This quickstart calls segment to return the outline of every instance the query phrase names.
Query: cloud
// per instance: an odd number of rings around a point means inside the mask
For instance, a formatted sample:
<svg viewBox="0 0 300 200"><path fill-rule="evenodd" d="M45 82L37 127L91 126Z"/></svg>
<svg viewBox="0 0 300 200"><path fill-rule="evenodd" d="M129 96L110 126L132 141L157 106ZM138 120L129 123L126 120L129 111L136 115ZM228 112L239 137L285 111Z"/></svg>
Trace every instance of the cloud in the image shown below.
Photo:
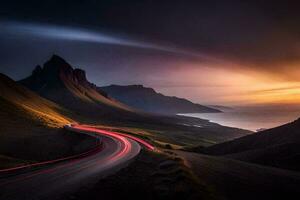
<svg viewBox="0 0 300 200"><path fill-rule="evenodd" d="M202 53L185 50L174 47L141 41L137 40L124 36L109 34L98 31L77 27L63 26L47 24L37 23L33 23L14 21L0 21L0 27L2 32L10 34L26 36L32 36L49 39L56 39L68 41L74 41L96 43L102 44L117 45L131 47L147 49L169 53L178 54L182 56L186 56L203 60L221 61L214 57Z"/></svg>
<svg viewBox="0 0 300 200"><path fill-rule="evenodd" d="M121 45L134 47L145 48L149 48L159 50L166 50L165 48L155 45L119 37L110 36L106 34L82 28L78 28L62 26L45 24L31 23L18 22L10 21L2 21L0 24L1 30L16 34L23 35L35 36L48 38L77 41L90 42L106 44Z"/></svg>

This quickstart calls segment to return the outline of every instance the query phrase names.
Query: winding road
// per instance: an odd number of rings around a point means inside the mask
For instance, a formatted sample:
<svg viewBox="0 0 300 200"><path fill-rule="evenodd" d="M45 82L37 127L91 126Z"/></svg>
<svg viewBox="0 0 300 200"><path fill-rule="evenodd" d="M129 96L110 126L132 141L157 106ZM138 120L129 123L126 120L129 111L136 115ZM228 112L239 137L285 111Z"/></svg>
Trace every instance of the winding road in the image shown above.
<svg viewBox="0 0 300 200"><path fill-rule="evenodd" d="M150 150L154 150L153 146L145 141L129 135L103 130L97 128L84 125L78 125L67 125L66 128L73 131L92 135L101 140L101 146L98 148L84 154L77 158L65 159L67 160L50 165L51 161L40 163L43 165L42 169L31 171L8 177L0 177L0 199L11 200L21 199L24 200L41 199L45 200L50 199L58 199L70 196L75 192L82 187L87 187L95 183L100 179L126 166L134 157L138 155L141 149L140 143L144 147ZM10 169L14 171L19 169Z"/></svg>

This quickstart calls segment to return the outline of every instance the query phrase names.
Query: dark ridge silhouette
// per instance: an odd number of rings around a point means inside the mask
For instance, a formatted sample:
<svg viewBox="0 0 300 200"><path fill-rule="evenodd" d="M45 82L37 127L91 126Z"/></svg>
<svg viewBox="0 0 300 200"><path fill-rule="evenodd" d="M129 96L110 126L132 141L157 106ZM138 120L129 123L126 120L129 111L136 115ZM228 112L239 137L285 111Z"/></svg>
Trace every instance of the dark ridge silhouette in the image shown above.
<svg viewBox="0 0 300 200"><path fill-rule="evenodd" d="M131 107L148 112L154 113L165 114L190 113L210 113L221 112L220 110L212 108L198 104L192 103L192 102L182 98L168 96L158 93L152 88L147 88L142 85L131 85L125 86L113 85L103 87L98 87L99 91L103 91L107 93L110 97L115 99Z"/></svg>

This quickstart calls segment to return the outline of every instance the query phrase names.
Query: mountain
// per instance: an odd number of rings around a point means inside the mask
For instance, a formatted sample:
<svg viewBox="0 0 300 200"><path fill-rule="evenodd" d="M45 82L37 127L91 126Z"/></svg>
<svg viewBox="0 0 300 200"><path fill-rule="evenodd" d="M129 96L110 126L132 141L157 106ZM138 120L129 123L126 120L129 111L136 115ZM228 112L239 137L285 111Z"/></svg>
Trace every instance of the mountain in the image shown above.
<svg viewBox="0 0 300 200"><path fill-rule="evenodd" d="M73 120L63 114L69 114L69 111L52 102L41 97L17 83L8 77L0 73L0 168L12 166L25 162L32 162L42 160L52 159L80 152L85 144L91 144L91 140L85 136L69 134L59 128L63 127L66 124L72 122Z"/></svg>
<svg viewBox="0 0 300 200"><path fill-rule="evenodd" d="M248 131L231 128L218 125L205 120L195 118L179 116L163 116L156 114L138 111L110 97L107 93L88 81L84 71L80 69L75 69L63 59L55 54L51 59L44 64L43 67L37 66L30 76L20 81L20 83L47 99L54 102L60 106L71 111L71 117L78 122L101 125L107 125L111 127L127 127L139 129L144 132L147 129L147 135L157 142L163 144L170 143L185 146L202 144L205 146L243 136L249 133Z"/></svg>
<svg viewBox="0 0 300 200"><path fill-rule="evenodd" d="M206 148L200 151L212 155L221 155L240 160L245 161L266 165L282 168L296 170L300 170L300 119L293 122L274 128L259 132L246 136L227 142L219 144Z"/></svg>
<svg viewBox="0 0 300 200"><path fill-rule="evenodd" d="M166 96L162 94L158 93L152 88L147 88L141 85L133 85L125 86L113 85L109 85L111 86L99 87L98 89L107 93L109 97L113 98L129 106L146 112L164 114L190 113L204 113L221 112L220 110L208 107L193 103L187 100L182 98Z"/></svg>
<svg viewBox="0 0 300 200"><path fill-rule="evenodd" d="M88 81L84 70L79 69L75 69L63 59L57 55L53 55L50 60L45 63L43 67L37 66L29 77L22 80L19 82L28 88L36 92L40 95L58 104L75 112L80 115L92 117L105 117L106 118L120 112L127 113L131 112L130 108L108 97L105 92L100 90L93 84Z"/></svg>

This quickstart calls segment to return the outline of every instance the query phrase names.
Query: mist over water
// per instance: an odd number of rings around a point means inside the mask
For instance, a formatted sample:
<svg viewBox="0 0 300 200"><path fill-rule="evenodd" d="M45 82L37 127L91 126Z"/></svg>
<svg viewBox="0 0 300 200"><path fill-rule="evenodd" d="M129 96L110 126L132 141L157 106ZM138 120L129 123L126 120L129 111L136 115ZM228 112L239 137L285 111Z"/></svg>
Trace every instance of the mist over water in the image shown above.
<svg viewBox="0 0 300 200"><path fill-rule="evenodd" d="M300 117L300 105L274 105L272 106L262 106L240 107L226 110L222 113L193 113L179 114L182 115L200 118L209 120L216 123L227 126L240 128L255 131L259 129L266 129L275 127L294 121Z"/></svg>

